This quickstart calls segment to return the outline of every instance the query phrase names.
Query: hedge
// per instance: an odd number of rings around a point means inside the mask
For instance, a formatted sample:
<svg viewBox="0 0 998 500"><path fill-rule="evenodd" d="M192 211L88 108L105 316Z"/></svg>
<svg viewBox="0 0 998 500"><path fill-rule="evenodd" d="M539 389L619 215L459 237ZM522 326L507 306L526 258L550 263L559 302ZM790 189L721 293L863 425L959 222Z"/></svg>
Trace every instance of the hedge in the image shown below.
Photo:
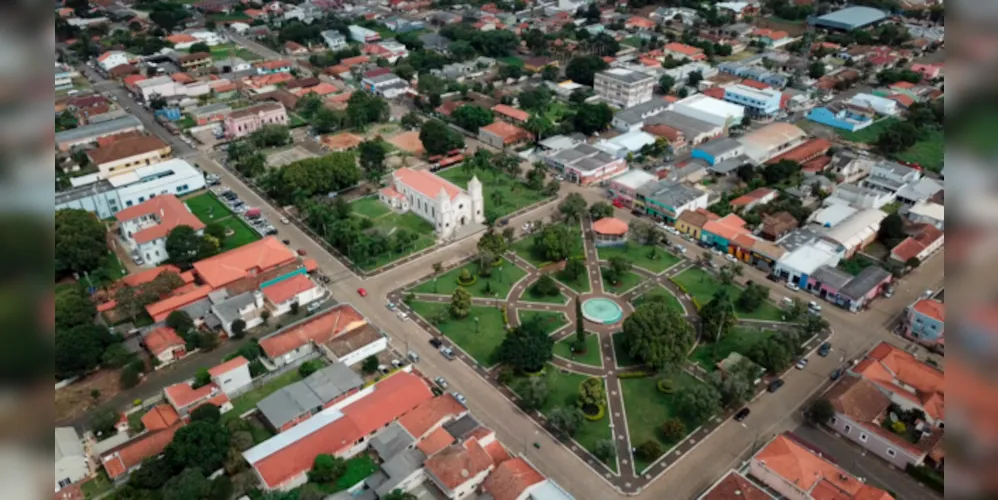
<svg viewBox="0 0 998 500"><path fill-rule="evenodd" d="M466 283L461 281L460 277L457 278L456 281L460 286L464 286L465 287L473 285L477 280L476 276L472 275L472 277L471 281Z"/></svg>
<svg viewBox="0 0 998 500"><path fill-rule="evenodd" d="M664 394L674 394L676 391L675 383L671 380L668 379L658 380L657 387L658 391Z"/></svg>
<svg viewBox="0 0 998 500"><path fill-rule="evenodd" d="M618 374L618 378L624 379L637 378L646 378L652 376L652 372L642 371L633 371L629 372L623 372Z"/></svg>
<svg viewBox="0 0 998 500"><path fill-rule="evenodd" d="M603 405L597 405L598 411L595 415L590 415L584 412L583 410L583 414L586 420L593 421L598 421L605 417L605 409Z"/></svg>
<svg viewBox="0 0 998 500"><path fill-rule="evenodd" d="M910 475L920 482L940 493L944 493L944 478L931 468L924 466L915 466L909 463L906 468L909 475Z"/></svg>

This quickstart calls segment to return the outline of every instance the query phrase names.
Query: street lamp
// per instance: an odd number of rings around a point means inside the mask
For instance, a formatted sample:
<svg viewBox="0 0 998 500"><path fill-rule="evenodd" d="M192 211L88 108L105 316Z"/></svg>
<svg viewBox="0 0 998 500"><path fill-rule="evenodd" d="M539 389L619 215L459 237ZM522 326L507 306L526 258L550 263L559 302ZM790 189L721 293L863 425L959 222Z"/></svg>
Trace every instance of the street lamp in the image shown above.
<svg viewBox="0 0 998 500"><path fill-rule="evenodd" d="M476 333L479 333L479 319L478 317L474 317L475 324L476 326L475 331L476 329Z"/></svg>

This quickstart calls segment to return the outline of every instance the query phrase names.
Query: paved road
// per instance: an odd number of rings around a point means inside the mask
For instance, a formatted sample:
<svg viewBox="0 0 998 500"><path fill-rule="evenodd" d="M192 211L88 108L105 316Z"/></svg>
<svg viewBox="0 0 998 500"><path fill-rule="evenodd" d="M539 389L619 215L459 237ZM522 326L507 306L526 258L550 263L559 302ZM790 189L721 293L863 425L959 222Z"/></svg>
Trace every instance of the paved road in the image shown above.
<svg viewBox="0 0 998 500"><path fill-rule="evenodd" d="M819 429L809 425L803 425L793 430L794 434L815 446L835 461L841 467L857 477L865 478L869 484L894 492L897 498L907 500L940 500L942 496L919 483L906 473L891 466L886 462L874 456L868 454L860 447L847 440L838 438L823 429Z"/></svg>

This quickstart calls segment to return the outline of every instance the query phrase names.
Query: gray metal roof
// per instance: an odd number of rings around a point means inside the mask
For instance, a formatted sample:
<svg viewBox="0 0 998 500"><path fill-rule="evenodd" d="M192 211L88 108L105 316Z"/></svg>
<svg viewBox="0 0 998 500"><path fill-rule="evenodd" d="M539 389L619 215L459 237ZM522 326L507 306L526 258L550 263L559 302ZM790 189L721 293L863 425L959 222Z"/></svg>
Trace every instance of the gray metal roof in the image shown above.
<svg viewBox="0 0 998 500"><path fill-rule="evenodd" d="M329 366L321 369L308 376L303 382L324 403L331 401L351 390L365 385L363 379L343 363L336 362Z"/></svg>
<svg viewBox="0 0 998 500"><path fill-rule="evenodd" d="M735 139L728 137L708 141L699 145L695 148L715 157L735 150L742 149L743 145Z"/></svg>
<svg viewBox="0 0 998 500"><path fill-rule="evenodd" d="M660 182L650 183L643 186L637 190L638 194L665 206L678 207L686 204L693 200L707 194L700 190L669 181L658 181Z"/></svg>
<svg viewBox="0 0 998 500"><path fill-rule="evenodd" d="M678 129L683 132L687 139L691 139L696 136L710 132L718 128L714 124L686 116L670 110L658 114L645 120L647 125L662 124Z"/></svg>
<svg viewBox="0 0 998 500"><path fill-rule="evenodd" d="M209 315L212 304L209 299L205 298L197 301L179 309L185 312L192 318L198 319L199 318L205 318Z"/></svg>
<svg viewBox="0 0 998 500"><path fill-rule="evenodd" d="M416 471L422 468L427 456L421 451L417 449L407 449L382 464L381 471L388 479L374 488L379 498L384 496L395 489L401 482L409 477Z"/></svg>
<svg viewBox="0 0 998 500"><path fill-rule="evenodd" d="M777 243L789 252L791 252L823 236L820 227L812 225L805 227L799 227L780 239Z"/></svg>
<svg viewBox="0 0 998 500"><path fill-rule="evenodd" d="M287 386L273 393L262 400L257 404L257 408L272 425L279 427L305 413L313 411L332 401L352 389L363 386L363 380L347 366L338 362L321 369L311 375L304 380Z"/></svg>
<svg viewBox="0 0 998 500"><path fill-rule="evenodd" d="M214 305L213 311L224 324L228 324L238 319L241 319L240 309L244 308L254 302L253 292L244 292L244 293L231 297Z"/></svg>
<svg viewBox="0 0 998 500"><path fill-rule="evenodd" d="M83 444L79 436L73 427L56 427L54 432L55 444L55 459L57 461L64 457L85 457L86 455L84 451Z"/></svg>
<svg viewBox="0 0 998 500"><path fill-rule="evenodd" d="M464 437L482 425L469 413L461 417L461 418L443 425L443 428L458 441L462 441Z"/></svg>
<svg viewBox="0 0 998 500"><path fill-rule="evenodd" d="M627 108L615 114L614 118L622 121L628 124L636 124L641 122L650 116L666 110L670 103L660 99L653 99L653 100Z"/></svg>
<svg viewBox="0 0 998 500"><path fill-rule="evenodd" d="M379 456L383 461L387 461L414 443L414 438L396 421L370 439L370 443Z"/></svg>
<svg viewBox="0 0 998 500"><path fill-rule="evenodd" d="M847 273L834 267L825 265L818 268L810 277L823 285L827 285L834 289L840 289L850 282L855 277Z"/></svg>
<svg viewBox="0 0 998 500"><path fill-rule="evenodd" d="M735 171L741 166L747 163L752 163L752 160L747 155L741 154L738 156L724 160L711 166L707 167L710 171L718 174L725 175Z"/></svg>
<svg viewBox="0 0 998 500"><path fill-rule="evenodd" d="M189 111L188 113L195 116L200 115L209 115L228 110L231 111L231 107L225 103L214 103L208 105L195 108Z"/></svg>
<svg viewBox="0 0 998 500"><path fill-rule="evenodd" d="M854 29L866 26L880 21L888 17L888 13L878 9L862 6L853 6L834 12L819 17L814 20L815 25L841 29Z"/></svg>
<svg viewBox="0 0 998 500"><path fill-rule="evenodd" d="M110 134L120 131L124 131L137 128L142 130L143 126L139 119L131 115L103 122L92 124L61 132L55 134L55 140L56 144L71 141L75 141L98 136Z"/></svg>
<svg viewBox="0 0 998 500"><path fill-rule="evenodd" d="M55 205L60 205L110 191L116 189L105 178L96 182L75 187L70 188L64 191L57 192L55 198Z"/></svg>
<svg viewBox="0 0 998 500"><path fill-rule="evenodd" d="M854 278L838 291L840 295L855 301L863 298L892 274L878 266L870 266L865 268Z"/></svg>

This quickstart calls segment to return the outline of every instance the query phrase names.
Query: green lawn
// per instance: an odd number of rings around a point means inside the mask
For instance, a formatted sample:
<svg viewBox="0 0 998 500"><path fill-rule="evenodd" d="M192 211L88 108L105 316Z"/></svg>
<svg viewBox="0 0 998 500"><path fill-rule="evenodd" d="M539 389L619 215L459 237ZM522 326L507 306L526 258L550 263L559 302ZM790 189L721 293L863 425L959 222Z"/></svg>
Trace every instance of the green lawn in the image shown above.
<svg viewBox="0 0 998 500"><path fill-rule="evenodd" d="M347 489L362 481L379 469L371 457L367 455L360 455L346 461L346 469L343 475L333 483L316 483L323 492L329 494L333 494Z"/></svg>
<svg viewBox="0 0 998 500"><path fill-rule="evenodd" d="M636 36L631 36L621 40L621 43L629 45L636 48L640 48L642 43L642 39Z"/></svg>
<svg viewBox="0 0 998 500"><path fill-rule="evenodd" d="M297 128L309 124L303 118L298 115L294 113L289 113L289 128Z"/></svg>
<svg viewBox="0 0 998 500"><path fill-rule="evenodd" d="M490 213L497 217L503 217L515 211L540 201L545 198L541 192L528 188L523 182L497 170L476 168L469 171L459 165L439 173L440 176L465 189L469 180L476 174L483 185L483 192L486 214ZM501 199L495 199L493 193L500 193Z"/></svg>
<svg viewBox="0 0 998 500"><path fill-rule="evenodd" d="M642 245L634 243L628 243L620 247L606 247L598 248L597 252L600 260L608 260L614 257L622 256L627 258L636 266L657 274L662 272L680 262L680 258L670 253L659 247L655 247L648 245Z"/></svg>
<svg viewBox="0 0 998 500"><path fill-rule="evenodd" d="M494 353L505 337L505 333L501 310L492 307L472 306L470 313L465 319L455 319L449 315L449 304L443 303L432 303L416 301L410 305L414 311L431 323L438 311L445 311L445 322L435 325L438 329L477 361L482 366L489 367L495 364ZM476 333L476 316L479 320Z"/></svg>
<svg viewBox="0 0 998 500"><path fill-rule="evenodd" d="M540 409L541 413L548 415L557 407L573 406L577 402L580 384L588 377L579 374L562 372L552 365L547 365L543 375L549 389L549 395L546 402ZM595 449L595 445L598 441L613 438L609 425L611 419L607 415L603 419L596 421L583 420L582 424L573 437L579 444L591 452ZM520 377L512 382L509 386L515 391L525 381L527 377Z"/></svg>
<svg viewBox="0 0 998 500"><path fill-rule="evenodd" d="M620 295L637 286L642 280L640 276L633 272L629 271L621 276L617 284L610 283L604 276L603 283L604 290L609 293ZM606 268L602 268L605 274Z"/></svg>
<svg viewBox="0 0 998 500"><path fill-rule="evenodd" d="M835 129L836 133L846 141L869 144L875 143L881 133L899 120L895 118L886 118L858 131L852 132L840 129Z"/></svg>
<svg viewBox="0 0 998 500"><path fill-rule="evenodd" d="M184 130L191 128L197 125L194 119L187 115L183 115L181 119L175 122L175 125L179 127Z"/></svg>
<svg viewBox="0 0 998 500"><path fill-rule="evenodd" d="M624 346L623 334L618 333L611 336L616 359L616 363L618 367L623 368L643 365L642 362L635 358L629 355Z"/></svg>
<svg viewBox="0 0 998 500"><path fill-rule="evenodd" d="M942 169L944 162L944 152L945 148L943 131L937 130L930 133L927 139L917 142L910 148L904 152L898 155L898 159L906 162L915 163L931 171L938 172Z"/></svg>
<svg viewBox="0 0 998 500"><path fill-rule="evenodd" d="M698 302L701 307L711 300L715 292L722 289L726 289L732 301L736 301L742 292L741 288L735 285L724 285L713 275L700 268L691 268L674 277L673 281L679 284ZM742 319L752 319L774 321L781 321L783 315L780 309L774 304L768 301L754 311L745 311L735 305L736 315Z"/></svg>
<svg viewBox="0 0 998 500"><path fill-rule="evenodd" d="M716 364L734 351L744 355L756 344L774 335L775 331L736 325L719 342L698 345L689 358L705 369L712 372L716 369Z"/></svg>
<svg viewBox="0 0 998 500"><path fill-rule="evenodd" d="M628 430L631 440L632 446L637 447L649 440L659 441L664 450L668 450L679 441L665 441L660 431L661 426L668 418L679 417L674 407L675 397L685 389L701 383L684 371L673 377L677 385L676 394L668 395L657 391L657 377L625 379L620 380L627 419ZM702 423L680 417L686 427L687 433L693 430ZM635 457L635 469L639 472L652 463Z"/></svg>
<svg viewBox="0 0 998 500"><path fill-rule="evenodd" d="M523 310L518 312L521 324L530 322L535 320L540 322L546 334L550 335L568 323L567 319L563 313L559 312L537 311Z"/></svg>
<svg viewBox="0 0 998 500"><path fill-rule="evenodd" d="M556 279L576 292L580 294L585 294L591 292L591 285L587 271L579 275L577 279L572 280L566 279L560 272L553 275Z"/></svg>
<svg viewBox="0 0 998 500"><path fill-rule="evenodd" d="M274 392L286 386L299 381L302 379L297 370L291 370L271 380L263 386L248 392L232 400L233 408L229 411L222 415L222 422L239 418L239 416L255 407L257 403Z"/></svg>
<svg viewBox="0 0 998 500"><path fill-rule="evenodd" d="M491 267L491 274L488 278L478 275L478 262L473 262L461 267L454 269L420 285L412 291L416 293L436 293L450 295L459 287L458 278L463 269L467 269L475 280L472 284L464 287L473 297L494 297L505 298L514 284L527 273L506 259L502 259L502 265Z"/></svg>
<svg viewBox="0 0 998 500"><path fill-rule="evenodd" d="M102 468L94 478L82 484L81 487L85 499L89 500L94 498L103 493L108 491L113 487L113 483L109 479L106 472Z"/></svg>
<svg viewBox="0 0 998 500"><path fill-rule="evenodd" d="M261 239L259 233L243 220L236 217L230 217L219 222L219 224L235 232L224 239L220 250L223 252L248 244Z"/></svg>
<svg viewBox="0 0 998 500"><path fill-rule="evenodd" d="M553 350L554 354L573 361L573 362L597 367L601 366L601 355L599 343L599 336L591 333L587 334L586 339L587 351L581 355L574 355L571 348L576 339L574 332L573 334L556 343Z"/></svg>
<svg viewBox="0 0 998 500"><path fill-rule="evenodd" d="M436 240L433 225L411 212L399 214L393 212L376 198L370 197L356 200L350 203L354 216L372 219L375 226L389 235L399 228L404 228L418 237L410 247L399 253L387 252L374 256L367 255L361 256L354 256L348 255L360 268L368 270L377 268L434 245Z"/></svg>
<svg viewBox="0 0 998 500"><path fill-rule="evenodd" d="M537 235L529 235L513 243L510 247L517 255L536 267L540 268L551 264L552 262L548 261L534 251L534 237ZM583 258L585 254L581 232L580 228L573 228L572 232L576 235L572 251L570 257L576 257Z"/></svg>
<svg viewBox="0 0 998 500"><path fill-rule="evenodd" d="M195 216L205 224L216 223L234 232L222 242L220 250L224 252L261 239L259 233L225 206L214 194L209 192L186 199L185 202Z"/></svg>
<svg viewBox="0 0 998 500"><path fill-rule="evenodd" d="M549 105L544 114L552 123L559 123L571 113L571 109L565 104L554 99Z"/></svg>
<svg viewBox="0 0 998 500"><path fill-rule="evenodd" d="M515 56L504 57L499 59L499 61L511 66L524 67L524 61L520 58Z"/></svg>
<svg viewBox="0 0 998 500"><path fill-rule="evenodd" d="M685 314L683 307L679 300L668 290L660 286L657 286L632 300L632 304L636 307L643 301L653 297L664 297L669 308L674 310L681 314Z"/></svg>
<svg viewBox="0 0 998 500"><path fill-rule="evenodd" d="M536 292L534 284L528 288L526 290L520 300L531 302L536 302L558 304L562 305L566 303L567 299L563 293L559 292L558 295L553 296L543 295Z"/></svg>

